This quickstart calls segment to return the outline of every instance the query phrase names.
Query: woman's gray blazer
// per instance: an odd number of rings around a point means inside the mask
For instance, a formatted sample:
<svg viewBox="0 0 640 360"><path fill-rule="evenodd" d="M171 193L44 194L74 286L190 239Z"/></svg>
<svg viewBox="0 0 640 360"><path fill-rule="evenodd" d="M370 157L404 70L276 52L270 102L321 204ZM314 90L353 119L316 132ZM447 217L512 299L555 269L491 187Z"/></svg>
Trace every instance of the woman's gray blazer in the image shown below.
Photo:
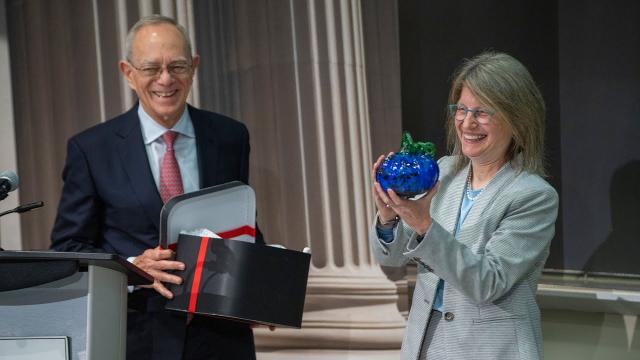
<svg viewBox="0 0 640 360"><path fill-rule="evenodd" d="M382 265L401 266L412 260L418 264L416 286L402 347L402 360L417 360L431 311L438 280L445 280L443 316L440 323L444 336L433 340L443 342L449 359L542 359L542 341L539 310L535 299L538 279L548 254L558 210L558 196L555 190L539 176L518 170L519 159L507 164L495 176L474 203L458 233L457 239L453 237L468 173L469 165L455 175L452 170L454 157L443 157L439 162L441 172L439 189L431 204L432 225L421 242L416 242L416 233L401 221L395 230L393 243L386 243L377 237L374 224L370 241L375 256Z"/></svg>

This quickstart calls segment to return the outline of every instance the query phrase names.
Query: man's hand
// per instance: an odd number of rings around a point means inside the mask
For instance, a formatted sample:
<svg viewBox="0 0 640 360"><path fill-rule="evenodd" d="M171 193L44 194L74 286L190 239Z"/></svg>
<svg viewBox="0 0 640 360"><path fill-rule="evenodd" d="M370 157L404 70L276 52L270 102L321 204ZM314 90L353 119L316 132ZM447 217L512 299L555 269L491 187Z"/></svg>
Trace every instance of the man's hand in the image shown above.
<svg viewBox="0 0 640 360"><path fill-rule="evenodd" d="M170 283L178 285L182 283L182 277L165 272L169 270L185 270L184 263L172 260L174 257L174 252L168 249L163 249L159 247L146 250L140 255L133 260L133 264L137 266L149 274L154 277L154 284L142 287L152 288L166 298L170 299L174 296L162 283Z"/></svg>

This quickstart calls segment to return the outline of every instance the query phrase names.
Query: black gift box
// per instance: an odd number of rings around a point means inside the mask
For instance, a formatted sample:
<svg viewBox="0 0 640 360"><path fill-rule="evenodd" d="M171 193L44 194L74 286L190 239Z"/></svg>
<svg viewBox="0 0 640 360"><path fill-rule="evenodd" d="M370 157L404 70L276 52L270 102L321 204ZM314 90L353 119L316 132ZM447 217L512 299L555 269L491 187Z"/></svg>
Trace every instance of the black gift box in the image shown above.
<svg viewBox="0 0 640 360"><path fill-rule="evenodd" d="M255 195L250 187L238 182L234 182L175 197L166 204L161 213L161 246L176 249L176 260L185 263L187 269L175 273L183 278L182 285L168 285L175 298L167 302L166 309L228 318L240 321L269 325L301 328L301 323L311 254L253 243L255 232L251 232L255 225ZM181 234L180 230L209 229L224 237L233 239L221 239Z"/></svg>
<svg viewBox="0 0 640 360"><path fill-rule="evenodd" d="M175 297L166 304L167 309L199 314L218 316L268 325L294 327L301 328L302 317L310 259L310 255L300 252L239 241L184 235L180 235L176 260L186 263L186 269L180 273L183 279L183 284L169 286Z"/></svg>

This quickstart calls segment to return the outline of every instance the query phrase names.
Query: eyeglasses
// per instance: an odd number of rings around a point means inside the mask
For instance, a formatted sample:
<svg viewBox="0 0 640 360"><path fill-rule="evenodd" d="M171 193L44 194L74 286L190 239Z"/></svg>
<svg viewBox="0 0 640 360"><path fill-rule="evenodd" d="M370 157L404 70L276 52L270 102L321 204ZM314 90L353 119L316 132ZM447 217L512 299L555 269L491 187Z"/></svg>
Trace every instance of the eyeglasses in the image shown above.
<svg viewBox="0 0 640 360"><path fill-rule="evenodd" d="M481 108L471 109L463 105L457 104L449 104L448 106L449 114L454 117L455 121L464 121L466 118L469 111L472 115L474 120L480 124L485 125L489 123L494 113L493 111Z"/></svg>
<svg viewBox="0 0 640 360"><path fill-rule="evenodd" d="M137 67L128 61L129 65L133 68L141 73L145 77L151 78L160 77L163 72L165 68L156 64L143 65L142 67ZM191 71L192 65L186 62L175 62L167 65L166 67L167 71L170 75L180 77L186 75Z"/></svg>

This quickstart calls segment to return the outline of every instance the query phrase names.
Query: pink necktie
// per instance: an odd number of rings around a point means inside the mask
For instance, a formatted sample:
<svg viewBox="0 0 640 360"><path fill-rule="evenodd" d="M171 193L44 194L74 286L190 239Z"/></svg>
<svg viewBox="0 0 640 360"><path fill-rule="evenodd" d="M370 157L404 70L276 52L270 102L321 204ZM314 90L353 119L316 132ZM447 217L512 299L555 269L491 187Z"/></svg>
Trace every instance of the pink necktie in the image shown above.
<svg viewBox="0 0 640 360"><path fill-rule="evenodd" d="M164 203L168 202L172 197L183 194L183 186L179 166L176 159L173 146L178 133L171 131L167 131L162 136L165 143L166 149L160 168L160 194Z"/></svg>

